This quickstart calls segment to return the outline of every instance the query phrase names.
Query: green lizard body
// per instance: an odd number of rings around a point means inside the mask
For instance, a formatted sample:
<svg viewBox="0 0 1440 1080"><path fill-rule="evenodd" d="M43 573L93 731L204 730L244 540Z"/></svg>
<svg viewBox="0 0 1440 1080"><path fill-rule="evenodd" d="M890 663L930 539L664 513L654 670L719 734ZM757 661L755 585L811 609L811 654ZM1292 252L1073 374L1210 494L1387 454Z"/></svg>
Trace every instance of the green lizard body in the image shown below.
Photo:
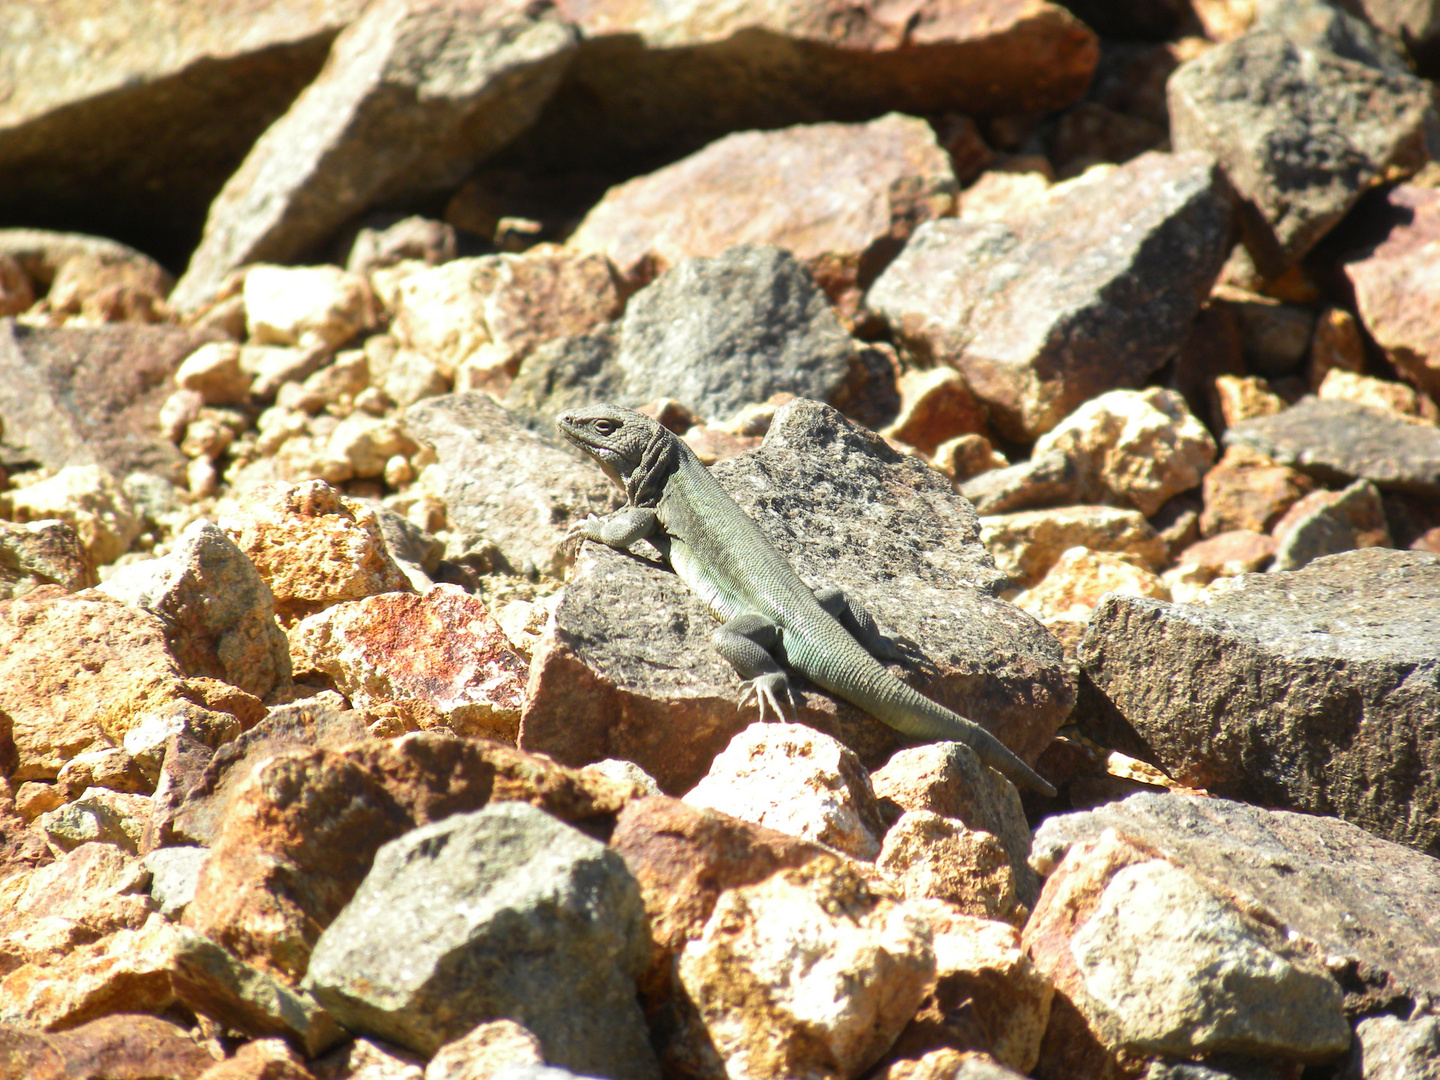
<svg viewBox="0 0 1440 1080"><path fill-rule="evenodd" d="M624 551L643 537L655 545L677 574L722 623L711 640L747 683L744 701L754 695L763 720L769 711L783 715L782 699L795 703L782 663L906 735L921 739L960 741L970 746L984 762L1022 786L1053 796L1055 790L989 732L921 694L889 672L875 657L897 658L894 644L878 632L867 613L835 588L813 593L683 441L644 414L599 404L562 413L556 422L565 438L591 456L626 494L628 506L602 519L591 514L573 533Z"/></svg>

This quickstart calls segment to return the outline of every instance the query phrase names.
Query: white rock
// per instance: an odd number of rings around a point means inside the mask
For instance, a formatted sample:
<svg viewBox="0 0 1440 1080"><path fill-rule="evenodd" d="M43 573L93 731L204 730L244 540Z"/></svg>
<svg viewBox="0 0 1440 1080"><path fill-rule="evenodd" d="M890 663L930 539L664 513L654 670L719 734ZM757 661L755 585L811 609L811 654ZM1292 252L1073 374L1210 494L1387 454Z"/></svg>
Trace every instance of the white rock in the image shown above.
<svg viewBox="0 0 1440 1080"><path fill-rule="evenodd" d="M253 377L241 367L241 347L231 342L210 342L202 346L186 358L177 370L174 378L178 387L199 392L207 405L239 405L247 402Z"/></svg>
<svg viewBox="0 0 1440 1080"><path fill-rule="evenodd" d="M367 321L367 299L369 291L364 278L329 265L286 267L261 264L250 268L246 274L243 293L250 339L259 344L339 346L355 336Z"/></svg>
<svg viewBox="0 0 1440 1080"><path fill-rule="evenodd" d="M125 553L141 532L142 522L120 483L99 465L67 466L52 477L8 493L14 521L21 523L52 518L67 522L74 528L97 566L110 563Z"/></svg>

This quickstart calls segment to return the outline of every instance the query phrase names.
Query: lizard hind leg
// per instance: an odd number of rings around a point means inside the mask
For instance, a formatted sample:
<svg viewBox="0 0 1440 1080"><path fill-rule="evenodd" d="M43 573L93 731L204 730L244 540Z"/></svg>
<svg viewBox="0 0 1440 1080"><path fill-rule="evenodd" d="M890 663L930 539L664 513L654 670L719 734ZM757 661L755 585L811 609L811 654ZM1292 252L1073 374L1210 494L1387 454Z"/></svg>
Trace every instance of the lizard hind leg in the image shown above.
<svg viewBox="0 0 1440 1080"><path fill-rule="evenodd" d="M756 701L762 722L770 712L779 720L788 716L781 698L790 705L791 714L797 708L788 675L775 659L774 650L779 646L780 632L778 625L759 613L742 613L733 617L715 631L711 643L747 683L738 706L743 708L752 698Z"/></svg>
<svg viewBox="0 0 1440 1080"><path fill-rule="evenodd" d="M880 631L874 619L863 605L836 586L828 586L812 590L816 600L824 610L837 620L864 649L877 659L883 661L900 661L913 660L910 650Z"/></svg>

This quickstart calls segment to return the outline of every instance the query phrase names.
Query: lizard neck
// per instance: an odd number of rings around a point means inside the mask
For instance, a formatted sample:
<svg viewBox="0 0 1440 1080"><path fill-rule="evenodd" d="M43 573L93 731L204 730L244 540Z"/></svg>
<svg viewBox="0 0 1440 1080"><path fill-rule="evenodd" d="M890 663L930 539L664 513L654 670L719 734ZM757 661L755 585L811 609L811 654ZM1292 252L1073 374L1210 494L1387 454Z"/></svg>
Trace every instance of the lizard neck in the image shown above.
<svg viewBox="0 0 1440 1080"><path fill-rule="evenodd" d="M631 506L653 508L657 506L671 477L680 465L680 452L683 446L671 432L657 425L643 452L639 465L626 477L625 486L628 501Z"/></svg>

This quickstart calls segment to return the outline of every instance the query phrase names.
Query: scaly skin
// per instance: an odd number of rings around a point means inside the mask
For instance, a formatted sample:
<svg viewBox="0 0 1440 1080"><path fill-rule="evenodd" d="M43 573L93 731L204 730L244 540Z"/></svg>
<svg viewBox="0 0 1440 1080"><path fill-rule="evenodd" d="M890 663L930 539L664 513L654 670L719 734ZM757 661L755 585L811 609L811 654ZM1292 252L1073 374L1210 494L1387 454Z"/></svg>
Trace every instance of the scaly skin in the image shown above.
<svg viewBox="0 0 1440 1080"><path fill-rule="evenodd" d="M788 678L779 661L906 735L919 739L960 741L970 746L983 762L1022 786L1053 796L1054 789L985 729L927 698L893 676L857 639L857 635L873 650L889 651L894 645L877 633L865 613L836 594L826 609L683 441L645 415L604 404L561 413L557 423L563 436L592 457L627 496L628 507L603 519L592 514L572 533L623 550L646 537L664 554L677 574L724 624L715 634L713 643L747 681L745 700L755 696L763 720L770 711L783 715L782 697L794 704Z"/></svg>

